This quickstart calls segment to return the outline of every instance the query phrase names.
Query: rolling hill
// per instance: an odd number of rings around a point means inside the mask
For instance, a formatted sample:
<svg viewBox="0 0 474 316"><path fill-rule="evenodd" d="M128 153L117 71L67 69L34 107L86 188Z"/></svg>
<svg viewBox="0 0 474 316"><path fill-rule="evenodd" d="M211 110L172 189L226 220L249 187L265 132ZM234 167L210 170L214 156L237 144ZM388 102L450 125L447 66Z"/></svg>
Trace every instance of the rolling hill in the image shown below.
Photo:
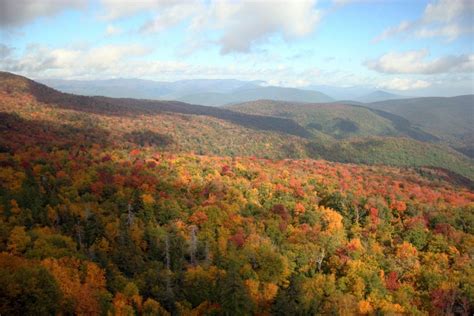
<svg viewBox="0 0 474 316"><path fill-rule="evenodd" d="M247 113L221 108L193 105L175 101L163 101L81 96L60 92L22 77L2 72L0 76L0 110L11 116L4 120L3 130L8 130L7 120L16 126L32 124L34 130L71 130L77 133L93 128L97 132L99 140L110 143L122 143L126 146L134 145L147 146L158 145L166 151L235 156L252 156L272 158L318 158L336 161L411 166L432 166L446 168L473 179L474 171L472 163L468 158L445 147L415 140L408 133L415 131L420 138L429 135L410 127L401 128L395 124L396 120L379 115L376 111L358 106L338 105L319 105L314 112L311 105L291 105L280 102L273 103L266 113L262 107L253 107L257 113ZM12 140L5 137L6 147L14 147ZM308 113L295 111L307 108ZM295 112L289 114L289 107Z"/></svg>
<svg viewBox="0 0 474 316"><path fill-rule="evenodd" d="M304 146L308 132L292 120L269 117L247 115L213 107L195 106L178 102L173 102L81 96L63 93L23 77L0 72L0 111L32 124L39 130L71 128L79 133L85 128L99 128L104 139L135 144L126 136L133 133L142 133L146 136L149 132L170 137L173 141L166 146L166 150L202 153L218 155L252 155L276 158L304 157ZM280 128L280 132L264 131L265 125L273 130ZM7 132L5 134L7 144L12 144ZM291 129L298 135L291 135ZM3 127L8 131L8 126Z"/></svg>
<svg viewBox="0 0 474 316"><path fill-rule="evenodd" d="M447 97L430 97L383 101L383 102L368 103L367 106L376 109L378 109L398 115L407 119L415 125L445 141L447 143L463 152L472 154L474 147L474 95L463 95L465 96Z"/></svg>
<svg viewBox="0 0 474 316"><path fill-rule="evenodd" d="M360 163L383 163L407 165L418 165L423 164L432 165L451 164L452 157L456 156L455 160L466 166L471 165L468 169L472 169L472 161L463 155L459 154L442 142L438 136L433 135L414 125L407 119L391 113L365 106L333 103L325 104L314 104L287 102L280 102L269 100L259 100L230 106L227 108L249 114L265 115L291 119L307 129L313 134L313 140L309 148L317 148L321 158L336 161L356 161ZM310 149L310 156L316 153Z"/></svg>
<svg viewBox="0 0 474 316"><path fill-rule="evenodd" d="M436 137L412 126L409 121L396 115L355 104L326 103L310 104L306 103L284 102L280 102L269 100L259 100L259 101L243 103L228 107L228 108L242 113L264 115L292 119L299 124L314 132L322 132L338 139L356 136L407 136L421 141L432 140L436 140Z"/></svg>

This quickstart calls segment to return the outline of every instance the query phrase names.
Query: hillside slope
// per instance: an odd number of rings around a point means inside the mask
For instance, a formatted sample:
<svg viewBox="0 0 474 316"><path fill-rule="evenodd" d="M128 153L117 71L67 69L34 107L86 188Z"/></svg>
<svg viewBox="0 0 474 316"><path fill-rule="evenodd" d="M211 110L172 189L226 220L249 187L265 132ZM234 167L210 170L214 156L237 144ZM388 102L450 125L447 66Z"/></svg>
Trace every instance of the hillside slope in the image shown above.
<svg viewBox="0 0 474 316"><path fill-rule="evenodd" d="M3 73L0 77L0 110L13 116L2 122L6 140L10 147L14 145L15 140L8 139L9 121L16 122L14 126L31 125L34 130L71 130L80 135L84 129L94 129L98 132L99 140L129 146L157 146L171 152L195 152L201 154L208 154L232 156L252 156L274 158L302 158L313 157L348 162L417 166L429 165L448 169L470 178L474 180L474 172L472 164L466 157L442 147L417 142L409 139L391 140L379 139L375 142L368 141L371 148L378 147L371 152L359 145L360 139L349 140L343 144L350 150L340 151L339 155L333 154L340 144L338 137L298 123L292 118L248 114L219 108L200 106L175 102L78 96L59 92L19 76ZM377 120L385 124L390 121L380 116ZM369 137L372 132L368 131L362 136L352 135L359 137ZM427 147L426 151L414 150ZM343 120L340 128L346 128ZM390 144L382 147L382 143Z"/></svg>
<svg viewBox="0 0 474 316"><path fill-rule="evenodd" d="M436 314L448 310L456 314L471 311L474 305L471 294L473 267L471 258L474 227L474 192L461 184L452 184L449 173L426 168L416 170L374 166L363 166L311 160L272 160L238 157L213 157L179 153L168 154L156 146L123 148L121 144L103 143L90 131L65 130L59 127L43 130L9 120L8 138L24 142L0 154L0 299L0 310L7 315L105 314L192 315L211 313L218 315L305 315L350 314L358 310L362 315L368 310L384 315L406 314L415 315Z"/></svg>
<svg viewBox="0 0 474 316"><path fill-rule="evenodd" d="M333 103L327 104L314 104L287 102L280 102L269 100L252 101L227 107L232 110L250 114L266 115L292 119L312 133L313 137L308 148L310 157L317 157L334 161L402 165L422 165L449 166L456 169L466 175L473 171L473 161L442 143L438 137L426 132L403 117L377 109L369 108L365 106Z"/></svg>
<svg viewBox="0 0 474 316"><path fill-rule="evenodd" d="M3 91L10 95L15 92L19 93L30 94L39 102L61 108L83 111L100 114L125 116L130 115L139 115L163 113L167 112L194 115L203 115L213 117L247 127L262 130L271 130L303 137L310 135L307 131L292 120L270 117L243 114L230 111L225 109L194 105L173 101L161 101L102 97L82 96L64 93L55 90L43 85L22 77L0 72L0 83Z"/></svg>
<svg viewBox="0 0 474 316"><path fill-rule="evenodd" d="M259 100L259 101L243 103L227 107L230 109L244 113L279 117L292 119L296 122L310 130L323 132L337 138L345 138L355 136L408 136L417 140L426 141L432 141L438 138L412 126L408 120L396 115L354 104L324 103L310 104L306 103L284 102L280 102L269 100Z"/></svg>
<svg viewBox="0 0 474 316"><path fill-rule="evenodd" d="M415 98L399 100L392 100L367 104L368 107L381 110L392 113L410 120L415 125L445 141L455 147L463 148L467 150L474 150L474 94L454 97L435 97Z"/></svg>

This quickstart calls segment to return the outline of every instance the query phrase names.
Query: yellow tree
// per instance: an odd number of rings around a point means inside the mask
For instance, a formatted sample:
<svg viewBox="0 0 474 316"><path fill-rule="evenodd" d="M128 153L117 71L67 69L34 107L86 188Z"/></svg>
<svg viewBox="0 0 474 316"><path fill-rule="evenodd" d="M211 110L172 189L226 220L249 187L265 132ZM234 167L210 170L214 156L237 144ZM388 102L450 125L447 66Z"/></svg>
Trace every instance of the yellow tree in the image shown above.
<svg viewBox="0 0 474 316"><path fill-rule="evenodd" d="M14 254L20 254L24 253L28 246L31 242L31 238L25 231L25 227L23 226L15 226L11 232L8 242L7 246L7 250Z"/></svg>

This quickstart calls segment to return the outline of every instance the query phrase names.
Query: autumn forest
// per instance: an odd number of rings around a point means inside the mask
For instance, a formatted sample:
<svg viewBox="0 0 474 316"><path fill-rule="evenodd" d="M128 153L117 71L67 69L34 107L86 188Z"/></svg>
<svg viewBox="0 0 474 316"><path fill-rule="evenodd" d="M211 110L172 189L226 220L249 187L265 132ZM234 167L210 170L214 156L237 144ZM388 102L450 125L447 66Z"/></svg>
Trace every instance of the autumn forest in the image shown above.
<svg viewBox="0 0 474 316"><path fill-rule="evenodd" d="M413 165L383 165L378 162L366 164L324 161L324 147L308 147L308 132L292 120L182 104L79 96L64 94L19 76L1 73L0 89L0 315L471 315L474 310L474 195L472 183L472 166L465 157L454 164L462 175L445 166Z"/></svg>

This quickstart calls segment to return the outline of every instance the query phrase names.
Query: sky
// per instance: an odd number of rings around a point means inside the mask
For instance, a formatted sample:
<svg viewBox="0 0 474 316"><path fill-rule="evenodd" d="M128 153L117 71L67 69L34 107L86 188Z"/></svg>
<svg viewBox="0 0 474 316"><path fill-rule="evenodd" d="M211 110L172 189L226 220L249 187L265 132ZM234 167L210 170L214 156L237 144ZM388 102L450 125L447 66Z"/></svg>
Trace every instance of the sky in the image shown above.
<svg viewBox="0 0 474 316"><path fill-rule="evenodd" d="M264 0L134 0L0 0L0 69L38 79L82 79L137 78L164 81L191 79L222 79L261 80L270 85L294 87L334 86L339 87L366 87L409 95L457 95L474 93L474 0L325 0L286 0L282 1Z"/></svg>

